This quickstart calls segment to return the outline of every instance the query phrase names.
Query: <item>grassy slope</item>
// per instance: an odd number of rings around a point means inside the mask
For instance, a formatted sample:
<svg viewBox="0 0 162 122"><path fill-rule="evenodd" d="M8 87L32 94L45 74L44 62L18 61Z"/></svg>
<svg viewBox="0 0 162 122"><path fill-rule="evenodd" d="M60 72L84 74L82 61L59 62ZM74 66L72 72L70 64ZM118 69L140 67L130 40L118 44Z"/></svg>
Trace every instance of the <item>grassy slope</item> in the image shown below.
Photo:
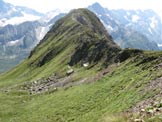
<svg viewBox="0 0 162 122"><path fill-rule="evenodd" d="M13 84L15 83L13 82L20 82L29 81L50 75L54 72L58 70L58 69L62 69L62 66L67 67L67 61L65 61L63 57L67 57L65 56L72 51L70 50L74 50L74 44L73 46L70 42L69 44L68 43L70 39L65 41L65 39L64 35L60 36L60 35L54 37L49 34L48 37L47 41L45 42L41 45L39 45L37 49L35 54L32 57L32 58L26 60L21 64L10 71L6 73L1 75L0 82L1 80L0 86L7 86ZM58 45L66 45L66 44L71 45L66 49L64 49L64 51L59 54L52 60L43 66L41 67L30 67L31 62L33 62L38 63L35 61L39 61L42 56L43 58L43 54L47 54L45 53L53 49L58 47ZM62 41L58 43L57 42L61 37L62 39ZM62 64L62 61L64 61L64 64ZM67 31L68 33L68 30Z"/></svg>
<svg viewBox="0 0 162 122"><path fill-rule="evenodd" d="M53 122L58 121L63 122L67 121L86 122L91 122L100 121L108 119L113 119L113 117L109 118L106 117L115 113L119 113L127 109L133 105L137 102L154 95L157 90L147 93L141 92L147 82L158 77L162 76L162 71L153 69L154 65L161 63L160 59L157 60L155 59L162 55L162 52L146 52L140 56L134 58L130 58L124 62L120 64L120 66L99 81L89 84L85 84L67 89L60 89L56 92L52 93L45 93L41 95L29 95L29 93L25 91L21 91L18 89L12 89L7 92L2 92L2 91L14 86L18 86L26 82L32 81L43 77L47 77L55 72L62 76L66 74L67 69L72 53L78 45L78 40L82 37L83 41L87 39L91 39L96 41L101 40L102 36L97 30L101 30L101 34L104 30L97 28L96 33L94 34L90 29L85 26L81 26L75 19L65 18L71 20L65 22L62 28L51 30L45 38L45 41L41 44L37 46L33 52L32 56L21 64L10 71L4 74L0 75L0 121L5 122L11 121L14 122ZM101 60L99 64L88 70L80 67L80 64L74 65L73 67L77 73L75 79L90 77L96 74L101 67L100 66L104 60ZM47 57L44 64L43 61L49 52L54 58ZM61 23L57 22L55 26L56 27ZM94 48L90 46L89 50L91 51ZM113 44L110 42L109 46L112 47ZM99 20L91 18L93 20ZM45 65L39 66L39 65L43 64Z"/></svg>
<svg viewBox="0 0 162 122"><path fill-rule="evenodd" d="M84 9L78 9L80 10L76 10L55 23L54 27L50 30L42 41L32 52L30 56L31 57L27 59L22 63L21 64L10 71L0 76L0 87L9 86L7 85L12 85L16 82L18 83L27 81L31 81L42 78L43 77L47 77L52 74L55 73L60 74L58 75L63 76L66 74L67 68L73 54L76 50L76 48L81 48L81 53L85 51L85 53L89 52L87 53L92 57L89 59L93 59L97 54L95 55L96 52L100 52L104 53L100 55L106 55L107 53L106 49L108 50L107 46L101 49L99 48L102 48L98 46L95 46L103 43L103 46L107 45L110 48L115 50L120 50L110 38L103 26L95 15L89 11ZM84 43L87 47L88 51L83 49L82 50ZM83 18L87 21L82 23L81 23ZM99 25L95 27L90 27L88 26L93 26L95 25ZM77 18L81 18L81 20L77 20ZM81 54L76 55L80 57ZM77 66L80 68L81 64ZM85 57L87 56L83 56L83 58ZM109 53L111 53L110 50Z"/></svg>
<svg viewBox="0 0 162 122"><path fill-rule="evenodd" d="M45 122L43 121L49 122L58 121L62 122L69 121L83 122L108 121L117 121L121 122L122 120L117 117L109 116L123 111L129 108L137 102L147 98L154 95L159 90L150 91L147 93L143 92L143 89L149 80L162 76L162 72L160 69L154 70L153 66L160 63L162 61L159 59L157 60L153 58L157 58L162 55L161 51L158 53L152 52L145 52L144 56L139 57L131 58L119 65L120 66L110 73L104 78L94 83L89 84L85 84L67 89L60 89L56 92L50 94L46 93L41 95L29 95L28 93L19 91L11 91L8 93L0 93L0 104L1 102L0 111L0 121L5 122L11 121L15 122L19 121L24 122L32 121L37 122ZM150 56L152 58L146 58Z"/></svg>

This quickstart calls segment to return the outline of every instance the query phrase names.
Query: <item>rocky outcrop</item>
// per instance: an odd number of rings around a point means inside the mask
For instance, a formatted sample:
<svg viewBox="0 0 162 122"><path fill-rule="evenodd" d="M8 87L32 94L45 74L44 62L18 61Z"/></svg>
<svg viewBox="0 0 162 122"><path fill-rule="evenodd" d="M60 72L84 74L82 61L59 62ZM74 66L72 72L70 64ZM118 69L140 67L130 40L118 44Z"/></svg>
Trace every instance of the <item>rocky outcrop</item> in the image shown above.
<svg viewBox="0 0 162 122"><path fill-rule="evenodd" d="M153 96L149 98L138 103L130 109L128 113L137 114L137 117L142 119L156 117L154 116L161 115L162 113L162 91L161 93L162 89L162 77L158 78L149 82L146 86L144 92L149 92L157 90L160 92L158 92Z"/></svg>

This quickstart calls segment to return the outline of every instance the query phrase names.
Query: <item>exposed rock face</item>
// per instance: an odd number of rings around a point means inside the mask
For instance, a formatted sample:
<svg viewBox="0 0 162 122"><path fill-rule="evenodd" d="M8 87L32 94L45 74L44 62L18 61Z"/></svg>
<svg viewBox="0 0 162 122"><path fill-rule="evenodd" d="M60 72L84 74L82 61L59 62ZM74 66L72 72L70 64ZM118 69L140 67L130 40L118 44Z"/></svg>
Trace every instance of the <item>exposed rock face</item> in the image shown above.
<svg viewBox="0 0 162 122"><path fill-rule="evenodd" d="M64 51L65 49L70 48L71 52L70 51L68 57L68 61L67 63L71 66L75 65L79 63L82 65L83 62L89 62L90 64L95 63L97 63L102 60L105 64L108 62L115 62L115 57L120 50L121 50L113 41L111 37L107 32L103 25L97 17L97 16L88 10L84 9L78 9L70 12L69 14L58 21L57 21L53 27L39 44L31 53L29 57L31 59L33 55L36 55L39 51L38 49L43 45L49 45L48 50L49 48L49 50L41 54L41 56L38 61L31 62L31 66L35 65L38 66L42 66ZM51 45L48 44L51 43Z"/></svg>
<svg viewBox="0 0 162 122"><path fill-rule="evenodd" d="M162 37L161 34L162 30L161 28L162 26L161 19L154 11L147 9L149 10L140 11L142 10L123 10L125 9L111 10L103 7L98 3L96 3L88 7L88 9L95 13L100 19L105 26L108 31L112 36L115 41L120 47L125 48L132 48L148 50L159 50L159 49L158 45L161 44Z"/></svg>

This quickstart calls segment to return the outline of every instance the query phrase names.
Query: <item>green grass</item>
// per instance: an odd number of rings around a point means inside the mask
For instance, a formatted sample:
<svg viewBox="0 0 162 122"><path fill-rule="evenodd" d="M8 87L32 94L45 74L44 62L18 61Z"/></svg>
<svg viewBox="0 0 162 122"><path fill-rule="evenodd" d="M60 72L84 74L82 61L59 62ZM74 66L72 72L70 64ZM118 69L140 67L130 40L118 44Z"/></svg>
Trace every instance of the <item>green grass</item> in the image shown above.
<svg viewBox="0 0 162 122"><path fill-rule="evenodd" d="M84 16L86 19L81 18L76 22L78 15L75 10L72 16L68 16L57 22L42 41L32 52L29 58L8 72L0 75L0 122L71 122L69 121L78 122L117 121L121 121L125 122L126 117L122 116L121 112L125 111L140 101L153 96L160 91L156 90L144 91L146 85L149 81L162 76L162 70L153 67L162 62L159 57L162 57L162 52L148 52L136 50L122 50L115 45L105 33L105 30L94 15L88 18L92 13L86 13L89 11L80 9L81 13L80 17ZM117 61L122 61L118 67L114 67L107 75L98 81L69 88L60 88L54 92L49 92L35 95L31 95L26 91L21 91L20 88L25 83L31 82L38 79L50 77L49 76L54 73L63 78L66 74L70 61L75 72L73 78L73 82L86 78L93 78L98 75L101 69L106 65L112 64ZM90 63L91 68L83 68L82 63L87 58ZM91 25L98 25L97 28L91 28ZM94 21L90 24L88 20ZM95 59L97 58L102 58L99 60Z"/></svg>
<svg viewBox="0 0 162 122"><path fill-rule="evenodd" d="M60 89L56 92L49 94L50 93L45 93L38 95L30 95L26 92L14 90L7 93L0 92L0 104L1 102L0 111L0 121L4 122L8 122L10 121L15 122L19 121L23 122L27 122L31 121L36 122L68 122L72 121L77 122L84 122L111 121L117 122L122 121L124 122L126 118L122 116L118 116L118 112L119 113L126 110L138 102L154 95L156 93L150 92L141 92L145 87L146 83L151 80L161 76L162 74L160 70L157 71L151 70L154 64L161 62L153 60L154 61L144 63L139 65L142 60L141 58L131 58L125 62L120 64L121 65L102 79L94 83L89 84L85 84L67 89ZM83 69L81 69L81 75L83 76ZM157 54L156 52L157 58L161 53ZM85 70L85 74L90 71ZM144 55L149 56L147 53Z"/></svg>

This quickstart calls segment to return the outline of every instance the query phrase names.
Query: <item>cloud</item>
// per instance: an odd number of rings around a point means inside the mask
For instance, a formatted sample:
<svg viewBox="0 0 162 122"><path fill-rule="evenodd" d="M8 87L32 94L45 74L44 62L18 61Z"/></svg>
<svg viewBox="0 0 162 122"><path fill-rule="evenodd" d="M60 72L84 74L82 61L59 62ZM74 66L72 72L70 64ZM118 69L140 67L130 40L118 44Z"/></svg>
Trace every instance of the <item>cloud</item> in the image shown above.
<svg viewBox="0 0 162 122"><path fill-rule="evenodd" d="M97 1L95 0L84 0L80 1L76 0L4 0L4 1L15 5L24 6L35 9L42 12L45 12L59 8L62 9L80 8L81 6L81 8L86 7L91 4Z"/></svg>
<svg viewBox="0 0 162 122"><path fill-rule="evenodd" d="M119 8L126 9L152 9L156 11L157 12L162 15L162 8L160 2L159 4L159 0L80 0L82 1L74 0L4 0L4 1L17 5L25 6L36 9L37 10L43 12L45 12L59 8L64 9L78 8L83 7L81 8L86 7L91 4L97 2L99 2L101 5L110 9L121 9Z"/></svg>

